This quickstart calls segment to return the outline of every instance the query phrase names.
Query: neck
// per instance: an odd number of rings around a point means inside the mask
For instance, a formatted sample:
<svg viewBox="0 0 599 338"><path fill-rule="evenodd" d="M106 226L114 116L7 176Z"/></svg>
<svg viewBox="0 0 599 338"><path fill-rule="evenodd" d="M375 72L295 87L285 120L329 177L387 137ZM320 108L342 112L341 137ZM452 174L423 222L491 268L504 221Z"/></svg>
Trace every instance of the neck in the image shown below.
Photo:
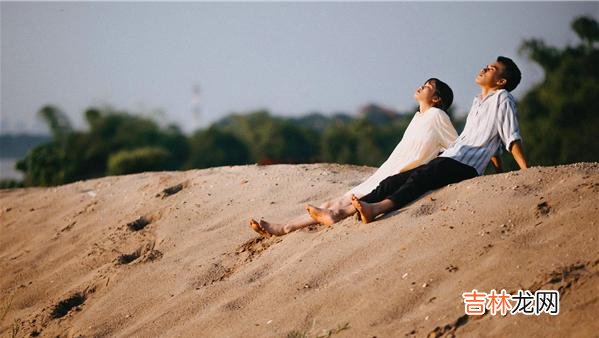
<svg viewBox="0 0 599 338"><path fill-rule="evenodd" d="M419 111L422 113L426 111L432 107L432 105L428 103L421 102L419 105Z"/></svg>
<svg viewBox="0 0 599 338"><path fill-rule="evenodd" d="M497 87L481 87L481 93L480 97L483 98L484 98L489 94L501 88Z"/></svg>

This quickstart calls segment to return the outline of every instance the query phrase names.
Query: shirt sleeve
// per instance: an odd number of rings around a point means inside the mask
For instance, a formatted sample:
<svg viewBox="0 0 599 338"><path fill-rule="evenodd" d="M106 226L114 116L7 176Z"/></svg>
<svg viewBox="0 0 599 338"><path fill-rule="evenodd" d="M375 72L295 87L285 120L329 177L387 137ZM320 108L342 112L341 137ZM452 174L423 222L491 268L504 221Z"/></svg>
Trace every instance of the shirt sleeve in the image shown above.
<svg viewBox="0 0 599 338"><path fill-rule="evenodd" d="M507 150L510 151L511 146L514 141L521 140L518 118L518 112L514 100L509 97L500 98L500 100L497 111L498 115L497 122L497 130L500 137Z"/></svg>
<svg viewBox="0 0 599 338"><path fill-rule="evenodd" d="M439 144L443 151L449 148L457 139L458 135L447 114L441 111L437 115L435 120L435 127L438 140Z"/></svg>
<svg viewBox="0 0 599 338"><path fill-rule="evenodd" d="M497 149L494 155L495 156L499 157L500 156L503 154L503 148L501 143L497 148Z"/></svg>

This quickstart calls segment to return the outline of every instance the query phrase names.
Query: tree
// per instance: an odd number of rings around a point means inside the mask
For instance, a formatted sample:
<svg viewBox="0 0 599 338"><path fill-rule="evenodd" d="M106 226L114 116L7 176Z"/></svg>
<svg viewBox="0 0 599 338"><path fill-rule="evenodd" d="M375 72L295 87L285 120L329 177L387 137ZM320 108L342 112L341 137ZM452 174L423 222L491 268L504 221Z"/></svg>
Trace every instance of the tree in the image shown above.
<svg viewBox="0 0 599 338"><path fill-rule="evenodd" d="M519 51L541 66L546 74L544 80L527 93L519 103L521 126L526 151L532 164L552 165L582 161L599 161L599 144L596 140L599 127L599 117L596 99L599 92L599 68L597 64L599 53L597 46L599 39L599 30L597 22L589 17L581 17L574 20L571 26L581 40L578 46L568 46L562 49L546 45L541 39L524 40Z"/></svg>
<svg viewBox="0 0 599 338"><path fill-rule="evenodd" d="M25 158L20 160L15 164L17 169L24 172L24 184L28 186L34 185L39 186L49 186L63 183L65 174L64 167L68 138L72 130L71 124L67 116L60 110L56 107L49 105L45 105L38 112L38 116L45 120L53 136L53 141L37 146L29 151Z"/></svg>
<svg viewBox="0 0 599 338"><path fill-rule="evenodd" d="M326 162L330 162L376 166L380 166L389 155L400 140L409 122L410 117L403 116L395 121L384 126L377 126L365 119L357 119L346 125L332 126L323 133L321 146L322 152L322 159Z"/></svg>
<svg viewBox="0 0 599 338"><path fill-rule="evenodd" d="M60 148L53 143L47 143L36 147L29 152L25 159L20 160L16 165L17 168L25 173L24 178L24 184L28 186L51 186L63 183L64 179L64 171L62 166L64 155Z"/></svg>
<svg viewBox="0 0 599 338"><path fill-rule="evenodd" d="M197 131L189 138L189 145L190 151L188 160L185 166L187 168L204 168L227 165L232 165L245 164L249 163L249 151L247 146L237 137L231 133L223 131L216 127L210 127L209 129Z"/></svg>
<svg viewBox="0 0 599 338"><path fill-rule="evenodd" d="M46 105L38 111L38 116L42 118L47 124L55 140L59 142L64 142L66 137L72 130L71 124L68 118L61 110L54 106L50 105Z"/></svg>
<svg viewBox="0 0 599 338"><path fill-rule="evenodd" d="M46 121L53 135L52 141L34 149L22 160L17 164L17 168L25 173L25 184L30 185L54 185L103 176L108 174L140 172L150 170L179 170L188 157L188 140L177 127L172 125L162 130L153 120L106 108L90 108L85 111L84 115L89 126L89 131L74 131L66 115L53 106L44 106L39 113ZM112 167L109 168L109 158L112 158ZM154 160L149 158L155 156Z"/></svg>
<svg viewBox="0 0 599 338"><path fill-rule="evenodd" d="M214 124L223 130L231 133L236 136L246 144L250 152L250 158L251 162L268 163L293 163L310 162L318 157L319 134L312 130L299 127L289 120L271 116L268 111L261 110L244 115L232 115Z"/></svg>

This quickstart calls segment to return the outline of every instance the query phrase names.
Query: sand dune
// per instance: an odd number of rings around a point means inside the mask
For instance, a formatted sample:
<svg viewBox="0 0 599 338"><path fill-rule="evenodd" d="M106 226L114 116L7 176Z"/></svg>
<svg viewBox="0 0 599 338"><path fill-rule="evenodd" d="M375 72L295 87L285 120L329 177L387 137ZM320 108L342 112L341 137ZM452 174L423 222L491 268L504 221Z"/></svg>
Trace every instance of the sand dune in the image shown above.
<svg viewBox="0 0 599 338"><path fill-rule="evenodd" d="M226 167L192 171L147 173L90 180L53 188L0 190L0 335L34 336L243 337L284 337L290 335L355 337L498 336L597 336L599 307L599 163L586 163L555 167L535 167L525 171L476 178L432 192L405 208L366 225L352 218L330 227L319 226L280 237L261 239L246 224L253 216L275 221L301 214L304 202L318 202L343 193L373 172L374 168L323 164ZM486 292L503 289L515 294L516 290L560 290L560 314L465 316L462 293L474 289Z"/></svg>

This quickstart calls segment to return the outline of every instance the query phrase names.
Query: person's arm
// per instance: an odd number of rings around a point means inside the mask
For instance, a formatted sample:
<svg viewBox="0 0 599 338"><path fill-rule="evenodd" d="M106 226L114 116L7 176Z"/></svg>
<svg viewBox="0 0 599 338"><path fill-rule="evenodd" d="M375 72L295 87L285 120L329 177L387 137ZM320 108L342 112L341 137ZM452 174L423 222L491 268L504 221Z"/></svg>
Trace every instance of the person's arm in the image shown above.
<svg viewBox="0 0 599 338"><path fill-rule="evenodd" d="M441 152L449 148L456 140L458 136L457 132L454 127L448 115L444 112L439 112L435 118L434 127L436 131L437 135L438 142L441 149Z"/></svg>
<svg viewBox="0 0 599 338"><path fill-rule="evenodd" d="M521 169L525 169L529 167L528 166L523 150L522 145L520 140L515 140L517 141L512 142L510 150L515 160L518 164Z"/></svg>
<svg viewBox="0 0 599 338"><path fill-rule="evenodd" d="M498 133L504 145L506 145L507 150L510 151L521 169L526 169L528 166L522 147L522 137L520 136L517 109L513 97L505 92L499 93L501 94L506 93L503 98L498 107L499 118L497 119L498 125Z"/></svg>
<svg viewBox="0 0 599 338"><path fill-rule="evenodd" d="M503 171L501 159L498 155L493 155L490 161L494 168L496 173L502 173Z"/></svg>

